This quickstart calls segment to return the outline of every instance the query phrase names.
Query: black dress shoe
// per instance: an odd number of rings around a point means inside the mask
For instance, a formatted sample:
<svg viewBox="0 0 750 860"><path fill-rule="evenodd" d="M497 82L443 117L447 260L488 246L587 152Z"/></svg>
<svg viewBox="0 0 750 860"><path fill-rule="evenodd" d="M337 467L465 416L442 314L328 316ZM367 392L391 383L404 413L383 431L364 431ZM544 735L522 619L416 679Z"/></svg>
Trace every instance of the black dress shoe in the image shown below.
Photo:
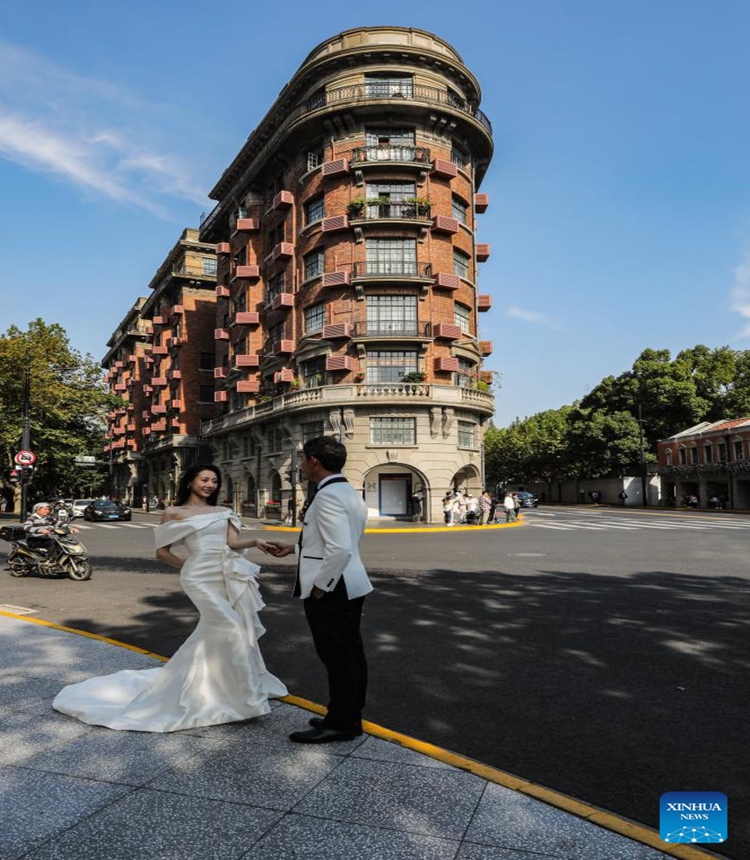
<svg viewBox="0 0 750 860"><path fill-rule="evenodd" d="M294 732L289 735L290 740L297 743L314 744L349 741L353 740L359 735L354 731L341 730L320 725L305 731L300 731Z"/></svg>
<svg viewBox="0 0 750 860"><path fill-rule="evenodd" d="M319 727L323 725L323 718L319 717L314 717L309 720L309 725L313 727ZM356 726L358 727L346 731L352 731L356 735L360 737L363 733L361 725Z"/></svg>

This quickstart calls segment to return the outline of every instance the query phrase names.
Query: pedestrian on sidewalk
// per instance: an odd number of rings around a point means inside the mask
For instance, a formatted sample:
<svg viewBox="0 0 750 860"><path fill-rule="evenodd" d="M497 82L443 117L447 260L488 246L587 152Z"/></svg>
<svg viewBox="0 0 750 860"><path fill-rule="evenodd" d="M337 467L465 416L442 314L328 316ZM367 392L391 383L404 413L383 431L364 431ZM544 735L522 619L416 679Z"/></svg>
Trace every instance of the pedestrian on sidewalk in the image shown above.
<svg viewBox="0 0 750 860"><path fill-rule="evenodd" d="M516 513L515 502L513 495L510 491L506 491L503 502L503 506L506 516L506 522L516 522Z"/></svg>
<svg viewBox="0 0 750 860"><path fill-rule="evenodd" d="M480 510L480 525L484 525L489 524L491 515L492 499L488 491L484 490L480 496L478 501Z"/></svg>
<svg viewBox="0 0 750 860"><path fill-rule="evenodd" d="M454 497L450 490L447 491L442 500L443 511L444 515L444 521L446 526L453 526L453 517Z"/></svg>

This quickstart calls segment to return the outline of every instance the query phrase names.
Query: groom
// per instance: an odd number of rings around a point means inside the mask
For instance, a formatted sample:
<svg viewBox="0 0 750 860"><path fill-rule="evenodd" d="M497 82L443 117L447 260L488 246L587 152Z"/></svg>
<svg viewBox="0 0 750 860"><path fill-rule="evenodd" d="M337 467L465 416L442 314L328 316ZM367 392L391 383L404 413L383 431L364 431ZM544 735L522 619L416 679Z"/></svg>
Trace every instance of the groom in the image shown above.
<svg viewBox="0 0 750 860"><path fill-rule="evenodd" d="M271 552L278 557L296 553L298 564L294 595L301 597L317 654L327 670L329 689L328 711L325 717L310 719L311 730L292 732L289 739L298 743L315 744L351 740L362 733L361 720L367 685L367 666L360 631L360 621L365 595L373 589L359 555L359 541L364 531L368 509L361 496L341 473L347 458L346 447L333 437L321 436L304 442L300 465L304 477L317 486L317 493L303 512L301 532L297 546L269 541L276 549Z"/></svg>

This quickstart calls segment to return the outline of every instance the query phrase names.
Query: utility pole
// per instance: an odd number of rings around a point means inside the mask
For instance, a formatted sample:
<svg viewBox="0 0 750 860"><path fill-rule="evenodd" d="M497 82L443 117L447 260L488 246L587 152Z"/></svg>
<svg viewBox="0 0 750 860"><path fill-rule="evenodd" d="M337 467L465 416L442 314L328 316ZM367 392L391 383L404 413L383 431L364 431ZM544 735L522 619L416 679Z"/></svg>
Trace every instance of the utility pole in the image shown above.
<svg viewBox="0 0 750 860"><path fill-rule="evenodd" d="M642 500L642 504L645 508L648 504L647 497L647 480L644 441L642 418L642 411L640 401L638 405L639 443L640 447L640 461Z"/></svg>
<svg viewBox="0 0 750 860"><path fill-rule="evenodd" d="M21 451L30 451L30 390L31 386L30 375L31 358L29 345L27 341L24 380L24 394ZM28 484L32 469L26 466L20 467L21 489L20 522L25 522L28 500Z"/></svg>

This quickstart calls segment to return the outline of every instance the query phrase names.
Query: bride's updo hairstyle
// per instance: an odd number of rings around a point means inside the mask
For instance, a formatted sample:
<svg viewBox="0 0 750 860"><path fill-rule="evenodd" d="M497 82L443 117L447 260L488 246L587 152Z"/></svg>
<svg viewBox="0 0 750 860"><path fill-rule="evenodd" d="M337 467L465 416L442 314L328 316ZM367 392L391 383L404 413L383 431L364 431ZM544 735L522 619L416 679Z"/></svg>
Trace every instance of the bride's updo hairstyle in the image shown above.
<svg viewBox="0 0 750 860"><path fill-rule="evenodd" d="M179 507L185 504L190 496L190 485L197 476L204 470L209 470L213 472L217 479L217 487L214 493L206 499L207 505L216 506L218 501L222 482L221 474L218 468L212 464L199 464L191 467L183 473L180 479L175 501L175 505Z"/></svg>

